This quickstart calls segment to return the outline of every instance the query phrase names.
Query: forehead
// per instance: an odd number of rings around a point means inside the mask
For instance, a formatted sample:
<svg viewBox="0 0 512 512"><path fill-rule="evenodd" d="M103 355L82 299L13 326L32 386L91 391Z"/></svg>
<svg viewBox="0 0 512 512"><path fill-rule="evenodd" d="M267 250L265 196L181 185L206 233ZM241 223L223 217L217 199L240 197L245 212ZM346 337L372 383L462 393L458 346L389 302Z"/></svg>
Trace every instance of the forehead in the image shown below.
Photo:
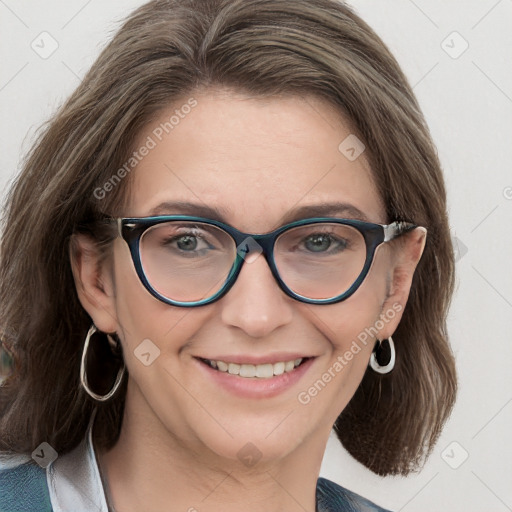
<svg viewBox="0 0 512 512"><path fill-rule="evenodd" d="M184 98L165 109L141 131L134 148L138 153L138 162L132 174L128 216L146 216L158 213L195 213L181 211L175 206L166 207L164 203L188 202L215 208L221 212L224 221L249 232L264 232L279 226L292 210L321 203L342 203L354 208L345 210L347 217L357 217L356 208L367 220L384 223L384 208L372 178L372 174L364 153L354 159L362 147L336 109L325 101L314 97L284 97L256 98L225 91L210 91ZM346 151L346 145L354 147L355 151Z"/></svg>

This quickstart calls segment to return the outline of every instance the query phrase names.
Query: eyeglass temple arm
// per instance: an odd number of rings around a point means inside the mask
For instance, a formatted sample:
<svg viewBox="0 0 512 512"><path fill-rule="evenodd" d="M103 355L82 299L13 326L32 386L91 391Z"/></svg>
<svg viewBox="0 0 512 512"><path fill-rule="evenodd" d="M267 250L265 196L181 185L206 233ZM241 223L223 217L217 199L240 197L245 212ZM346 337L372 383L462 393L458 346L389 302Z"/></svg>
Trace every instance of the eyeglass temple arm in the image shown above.
<svg viewBox="0 0 512 512"><path fill-rule="evenodd" d="M122 218L116 218L118 219L114 219L115 223L117 224L118 234L121 239L122 237Z"/></svg>
<svg viewBox="0 0 512 512"><path fill-rule="evenodd" d="M383 225L384 233L384 242L390 241L399 236L419 226L412 223L400 221L396 221L391 224L387 225Z"/></svg>

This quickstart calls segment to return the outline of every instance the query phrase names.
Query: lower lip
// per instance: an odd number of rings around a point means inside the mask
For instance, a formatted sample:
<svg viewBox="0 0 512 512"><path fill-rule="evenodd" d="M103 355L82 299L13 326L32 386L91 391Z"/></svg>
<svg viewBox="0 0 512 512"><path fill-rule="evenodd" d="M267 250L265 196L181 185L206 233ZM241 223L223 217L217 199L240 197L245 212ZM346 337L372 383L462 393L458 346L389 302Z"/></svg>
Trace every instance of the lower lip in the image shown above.
<svg viewBox="0 0 512 512"><path fill-rule="evenodd" d="M284 392L298 382L311 366L315 358L310 358L290 372L286 372L280 375L269 378L246 378L224 372L214 369L207 364L195 358L196 364L200 366L201 371L206 372L207 376L212 379L225 389L236 395L246 398L269 398Z"/></svg>

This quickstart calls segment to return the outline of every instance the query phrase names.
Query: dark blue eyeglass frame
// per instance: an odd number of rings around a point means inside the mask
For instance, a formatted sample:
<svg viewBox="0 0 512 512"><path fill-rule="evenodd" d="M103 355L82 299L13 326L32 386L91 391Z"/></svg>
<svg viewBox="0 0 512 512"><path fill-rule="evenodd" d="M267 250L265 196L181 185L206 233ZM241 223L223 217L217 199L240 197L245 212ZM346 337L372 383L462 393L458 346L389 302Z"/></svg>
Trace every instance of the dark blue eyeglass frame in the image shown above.
<svg viewBox="0 0 512 512"><path fill-rule="evenodd" d="M209 304L219 299L226 294L235 282L245 261L245 257L251 250L250 244L246 240L251 238L259 245L274 277L283 291L289 296L301 302L312 304L333 304L344 300L351 296L359 287L369 272L377 246L390 241L419 226L408 222L396 221L388 225L378 224L352 219L318 217L299 220L280 227L273 231L266 234L256 234L244 233L229 225L219 221L195 216L181 215L167 215L138 218L125 218L109 219L117 224L119 235L128 244L137 275L149 293L159 300L170 305L184 307L195 307ZM212 296L199 301L189 302L174 301L162 295L153 288L147 279L142 265L140 253L140 240L145 231L155 225L170 221L182 221L199 222L215 226L225 231L236 242L237 254L234 263L222 287ZM293 292L280 277L274 258L274 246L277 239L282 233L295 227L326 222L346 225L357 229L364 238L366 246L366 258L362 271L349 289L337 296L325 299L311 299ZM245 242L244 251L239 247Z"/></svg>

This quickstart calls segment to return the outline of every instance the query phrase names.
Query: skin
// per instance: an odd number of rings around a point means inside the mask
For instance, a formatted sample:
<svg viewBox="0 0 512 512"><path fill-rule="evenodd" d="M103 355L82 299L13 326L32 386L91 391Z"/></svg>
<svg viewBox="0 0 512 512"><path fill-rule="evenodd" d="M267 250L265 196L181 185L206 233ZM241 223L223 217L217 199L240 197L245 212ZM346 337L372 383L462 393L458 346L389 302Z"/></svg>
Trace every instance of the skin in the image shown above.
<svg viewBox="0 0 512 512"><path fill-rule="evenodd" d="M72 262L79 298L99 330L119 334L130 376L120 441L109 451L97 454L117 512L146 510L157 511L314 511L316 483L331 427L361 382L376 339L371 339L306 406L296 398L335 364L362 332L395 306L405 307L415 267L424 248L426 230L420 228L378 249L369 275L352 297L333 305L309 305L290 298L278 287L263 256L245 265L232 289L216 303L196 308L171 307L153 298L138 280L126 243L119 237L113 244L111 258L102 263L94 243L81 235ZM131 176L130 194L125 216L147 216L163 201L182 200L224 208L227 223L247 233L264 233L282 225L284 216L299 206L340 201L359 208L368 221L386 224L388 220L364 153L351 163L337 148L352 131L329 104L315 97L250 98L225 89L209 90L193 95L199 104L141 161ZM273 398L241 398L221 388L198 369L194 355L215 359L218 354L246 354L263 355L297 351L316 358L307 373L291 388ZM150 339L162 352L150 367L142 365L133 352L143 339ZM246 467L236 455L250 441L262 456L253 467ZM169 118L185 100L174 104L139 134L141 144L155 127ZM377 339L392 336L400 320L403 309L385 323Z"/></svg>

